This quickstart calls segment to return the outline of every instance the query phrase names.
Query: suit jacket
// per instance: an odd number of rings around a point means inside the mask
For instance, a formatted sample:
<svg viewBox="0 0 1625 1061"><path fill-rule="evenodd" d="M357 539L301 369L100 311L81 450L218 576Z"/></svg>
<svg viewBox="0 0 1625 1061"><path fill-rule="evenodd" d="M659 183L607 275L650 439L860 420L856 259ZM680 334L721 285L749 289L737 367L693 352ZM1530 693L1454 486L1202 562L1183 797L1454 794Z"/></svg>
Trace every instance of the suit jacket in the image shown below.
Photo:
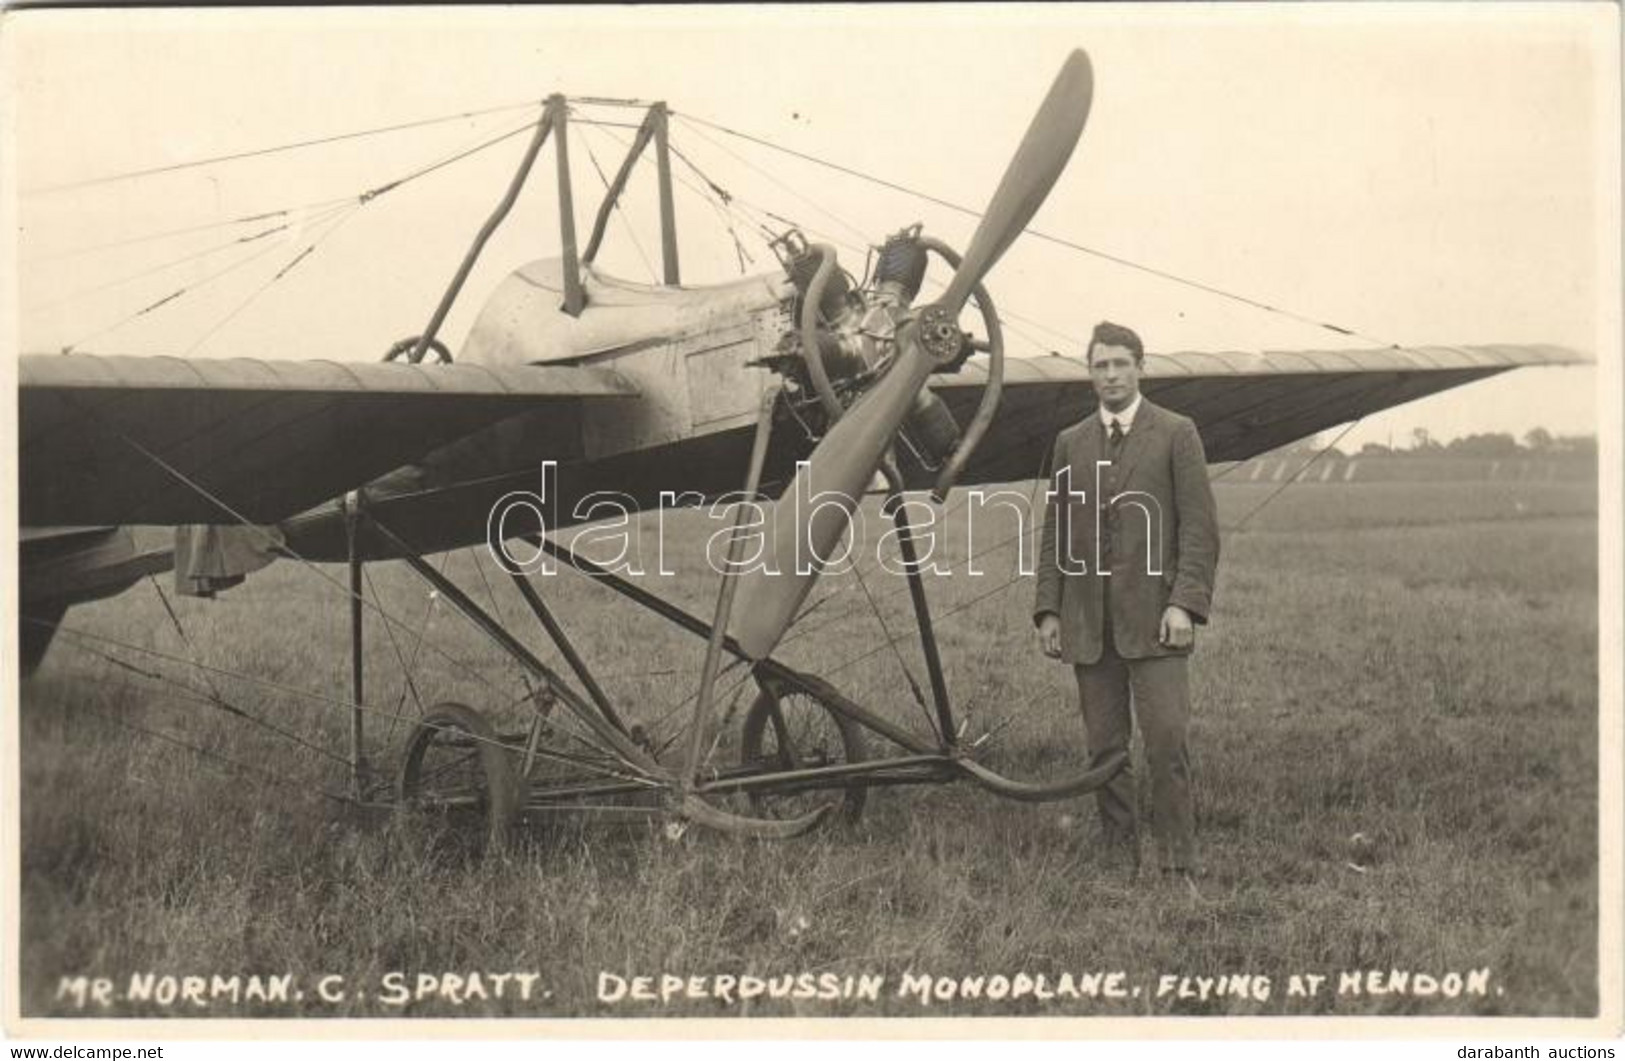
<svg viewBox="0 0 1625 1061"><path fill-rule="evenodd" d="M1170 649L1157 641L1161 616L1170 603L1184 608L1198 624L1208 621L1219 549L1217 518L1202 442L1193 421L1143 399L1111 470L1096 467L1108 458L1106 434L1098 411L1058 434L1051 463L1055 473L1037 563L1036 624L1046 612L1060 616L1063 661L1074 664L1098 662L1102 655L1106 602L1109 596L1112 637L1117 652L1125 659L1184 654L1189 649ZM1100 493L1107 494L1105 506L1098 505Z"/></svg>

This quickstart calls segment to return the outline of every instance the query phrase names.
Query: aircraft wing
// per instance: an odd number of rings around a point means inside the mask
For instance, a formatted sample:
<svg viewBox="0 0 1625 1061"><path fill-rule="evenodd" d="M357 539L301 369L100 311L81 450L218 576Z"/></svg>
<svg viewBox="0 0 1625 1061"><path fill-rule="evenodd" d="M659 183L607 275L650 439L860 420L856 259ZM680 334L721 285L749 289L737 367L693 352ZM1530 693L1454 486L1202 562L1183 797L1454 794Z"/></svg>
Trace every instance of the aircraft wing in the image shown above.
<svg viewBox="0 0 1625 1061"><path fill-rule="evenodd" d="M1190 417L1198 425L1210 463L1243 460L1319 431L1437 392L1520 367L1590 363L1579 351L1552 345L1483 345L1477 346L1245 352L1184 352L1146 355L1141 391L1158 404ZM959 481L968 484L1029 479L1040 475L1057 431L1091 413L1097 402L1082 358L1007 358L1004 391L998 414ZM931 384L963 425L973 415L987 377L985 363L974 359L957 374L933 377Z"/></svg>
<svg viewBox="0 0 1625 1061"><path fill-rule="evenodd" d="M544 406L557 406L563 415L580 403L637 396L637 387L613 370L567 366L504 366L197 359L72 354L24 356L19 369L19 516L23 526L275 522L340 494L494 421Z"/></svg>

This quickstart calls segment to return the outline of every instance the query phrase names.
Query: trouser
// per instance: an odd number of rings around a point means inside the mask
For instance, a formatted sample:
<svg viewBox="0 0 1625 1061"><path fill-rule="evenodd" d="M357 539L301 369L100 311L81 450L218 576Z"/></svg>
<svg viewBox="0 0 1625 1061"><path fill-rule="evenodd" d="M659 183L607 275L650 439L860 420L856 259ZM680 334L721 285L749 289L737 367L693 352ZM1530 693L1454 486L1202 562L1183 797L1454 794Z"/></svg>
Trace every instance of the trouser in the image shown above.
<svg viewBox="0 0 1625 1061"><path fill-rule="evenodd" d="M1159 863L1163 869L1189 870L1195 867L1194 820L1190 762L1187 739L1190 712L1186 656L1171 656L1126 660L1118 655L1108 629L1102 656L1098 663L1075 666L1092 768L1115 752L1128 753L1132 729L1136 716L1143 736L1151 787L1152 831L1157 844ZM1096 798L1107 844L1137 845L1135 779L1129 764L1096 793Z"/></svg>

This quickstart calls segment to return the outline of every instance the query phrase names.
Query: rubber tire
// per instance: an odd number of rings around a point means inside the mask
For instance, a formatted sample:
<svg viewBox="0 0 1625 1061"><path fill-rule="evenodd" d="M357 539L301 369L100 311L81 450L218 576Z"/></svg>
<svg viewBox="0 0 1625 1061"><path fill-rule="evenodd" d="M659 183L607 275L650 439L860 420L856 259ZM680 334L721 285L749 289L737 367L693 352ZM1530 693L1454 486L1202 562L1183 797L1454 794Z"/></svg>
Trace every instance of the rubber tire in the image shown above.
<svg viewBox="0 0 1625 1061"><path fill-rule="evenodd" d="M501 743L493 728L478 710L456 702L442 702L431 707L413 729L407 743L397 787L397 796L402 807L410 807L415 797L424 756L431 745L448 730L460 730L479 742L479 758L486 789L485 823L480 850L484 853L500 853L508 845L522 802L522 786L516 773L512 748Z"/></svg>
<svg viewBox="0 0 1625 1061"><path fill-rule="evenodd" d="M760 689L744 719L741 736L741 762L749 763L761 757L765 732L771 724L772 707L776 696L769 688ZM866 762L869 757L861 726L851 719L831 709L810 692L795 690L794 694L817 702L834 724L840 737L844 763ZM861 820L867 798L868 786L858 784L844 787L838 816L850 824ZM751 805L760 814L772 798L763 792L750 794Z"/></svg>

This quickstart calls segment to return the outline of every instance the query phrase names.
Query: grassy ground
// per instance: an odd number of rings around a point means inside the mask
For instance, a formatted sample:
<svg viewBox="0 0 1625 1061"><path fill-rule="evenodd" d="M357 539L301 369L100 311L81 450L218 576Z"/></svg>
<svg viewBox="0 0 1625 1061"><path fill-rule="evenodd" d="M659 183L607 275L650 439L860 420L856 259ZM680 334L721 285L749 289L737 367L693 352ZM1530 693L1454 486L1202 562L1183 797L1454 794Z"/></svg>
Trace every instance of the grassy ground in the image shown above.
<svg viewBox="0 0 1625 1061"><path fill-rule="evenodd" d="M474 863L448 856L423 825L357 814L321 794L345 789L341 764L198 701L211 682L231 704L323 749L343 752L348 714L334 702L292 695L292 688L340 698L348 687L346 606L333 581L282 563L214 602L174 601L184 641L151 585L69 613L68 627L247 675L262 685L63 635L22 695L22 964L25 1014L154 1016L1212 1014L1592 1014L1596 1007L1596 498L1582 483L1295 485L1226 537L1213 625L1202 632L1193 671L1203 897L1110 873L1095 862L1092 804L1022 805L964 786L876 790L863 821L784 844L749 843L693 829L673 841L658 823L536 827L509 857ZM1068 672L1040 660L1030 630L1031 579L1010 584L1012 523L988 518L970 539L957 521L939 545L952 563L973 543L987 576L939 578L931 586L950 680L970 737L990 732L989 755L1013 771L1055 772L1082 755ZM452 698L494 709L517 696L518 673L403 568L375 565L376 599L402 626L369 625L369 755L387 774L422 701ZM661 740L679 739L702 648L697 640L614 606L603 589L564 574L541 583L622 707ZM907 632L907 595L869 564L865 578L830 579L784 654L922 733L926 723L899 670L925 680L914 646L887 649L869 594L893 634ZM598 976L804 974L885 976L879 1000L598 1001ZM933 1001L897 994L904 976L1074 975L1119 971L1130 997ZM147 1002L124 998L132 972L225 977L293 973L306 997L286 1004ZM536 972L533 997L386 1005L385 976L474 972ZM1490 971L1487 992L1456 997L1337 991L1340 970ZM714 583L697 575L692 552L715 527L691 516L674 521L667 538L691 552L657 588L706 614ZM541 646L511 586L484 587L471 554L456 554L447 568ZM1272 988L1186 998L1157 990L1167 976L1268 977ZM1238 524L1274 486L1220 483L1223 522ZM58 987L75 975L112 979L114 1004L80 1007ZM87 652L85 644L189 683L192 693ZM1289 994L1293 974L1329 976L1317 994ZM316 998L318 977L343 976L343 1002ZM1370 865L1350 867L1353 832L1374 842ZM722 683L734 733L744 703L730 676Z"/></svg>

